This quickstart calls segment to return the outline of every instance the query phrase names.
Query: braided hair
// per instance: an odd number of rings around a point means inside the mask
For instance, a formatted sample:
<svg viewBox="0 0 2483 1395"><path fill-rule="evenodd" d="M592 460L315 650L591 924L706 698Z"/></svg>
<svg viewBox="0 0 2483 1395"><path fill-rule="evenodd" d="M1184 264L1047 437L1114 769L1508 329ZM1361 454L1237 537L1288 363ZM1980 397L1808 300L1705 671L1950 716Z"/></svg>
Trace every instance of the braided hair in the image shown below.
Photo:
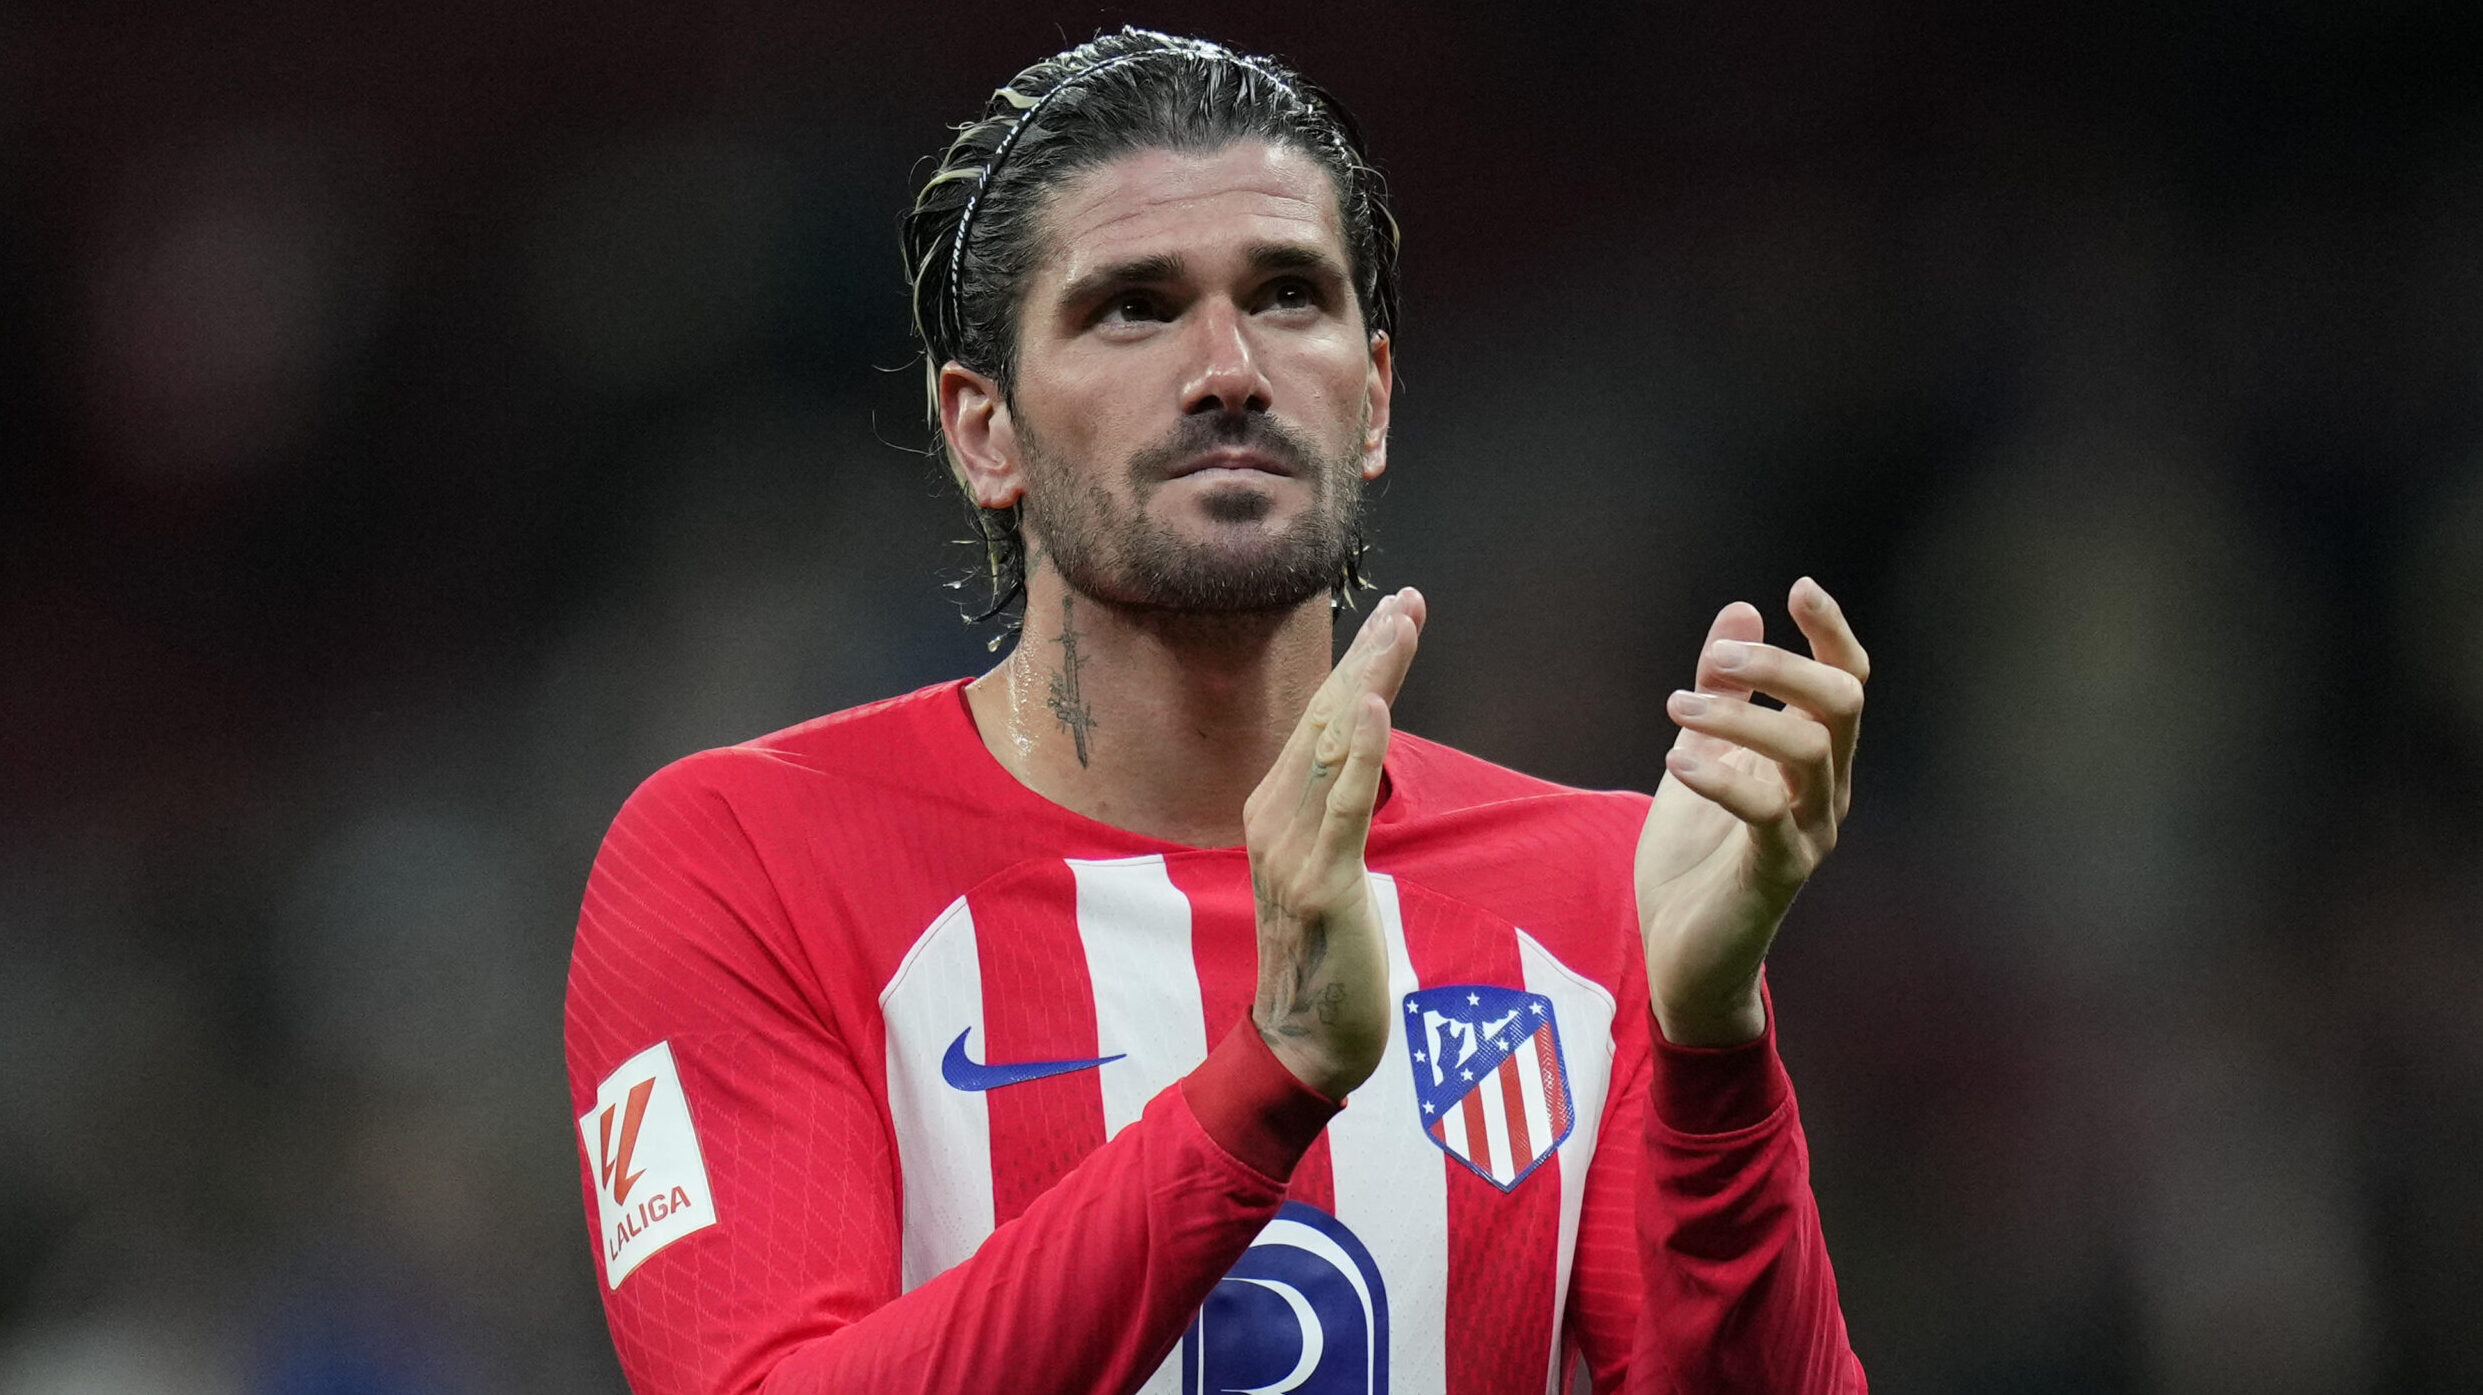
<svg viewBox="0 0 2483 1395"><path fill-rule="evenodd" d="M1143 148L1209 153L1239 139L1256 138L1303 151L1325 168L1335 187L1355 296L1368 334L1392 331L1397 311L1398 230L1383 179L1367 160L1354 118L1333 97L1275 58L1242 54L1212 42L1128 27L1036 62L993 93L980 117L960 126L901 223L915 334L924 346L932 450L943 452L938 385L940 366L952 360L992 379L1011 402L1023 286L1042 254L1036 217L1048 192L1077 174ZM1018 508L984 509L968 493L966 501L988 569L990 597L968 620L992 620L1023 595L1027 564ZM1359 581L1359 546L1349 551L1339 593Z"/></svg>

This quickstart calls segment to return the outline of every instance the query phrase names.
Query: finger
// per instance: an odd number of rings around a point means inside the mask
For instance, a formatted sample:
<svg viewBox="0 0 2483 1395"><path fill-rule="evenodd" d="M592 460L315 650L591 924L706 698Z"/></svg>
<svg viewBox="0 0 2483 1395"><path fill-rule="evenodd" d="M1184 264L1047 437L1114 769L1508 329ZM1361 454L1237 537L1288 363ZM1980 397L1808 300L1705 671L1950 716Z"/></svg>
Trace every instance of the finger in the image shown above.
<svg viewBox="0 0 2483 1395"><path fill-rule="evenodd" d="M1400 601L1396 619L1388 631L1376 637L1358 678L1361 691L1376 694L1387 704L1393 706L1418 648L1424 605L1419 592L1407 588L1393 599Z"/></svg>
<svg viewBox="0 0 2483 1395"><path fill-rule="evenodd" d="M1375 692L1393 704L1410 664L1425 611L1421 594L1409 586L1383 599L1345 657L1341 659L1312 705L1315 709L1325 702L1330 713L1340 714L1349 711L1362 694Z"/></svg>
<svg viewBox="0 0 2483 1395"><path fill-rule="evenodd" d="M1408 586L1383 598L1345 656L1341 658L1331 676L1336 682L1340 693L1382 690L1371 676L1382 663L1385 651L1409 628L1417 637L1427 612L1421 593Z"/></svg>
<svg viewBox="0 0 2483 1395"><path fill-rule="evenodd" d="M1833 825L1834 766L1832 737L1825 725L1800 712L1729 701L1684 690L1673 693L1667 703L1668 714L1682 726L1754 752L1777 766L1792 799L1792 816L1800 826Z"/></svg>
<svg viewBox="0 0 2483 1395"><path fill-rule="evenodd" d="M1389 705L1375 694L1363 695L1354 714L1346 758L1327 794L1316 854L1322 865L1338 860L1362 858L1372 817L1391 731Z"/></svg>
<svg viewBox="0 0 2483 1395"><path fill-rule="evenodd" d="M1748 702L1749 689L1733 683L1713 666L1710 656L1720 641L1757 640L1765 629L1758 610L1747 602L1735 601L1722 608L1711 622L1694 668L1692 687L1698 692L1729 701ZM1729 748L1729 743L1685 727L1675 746L1707 759L1721 759Z"/></svg>
<svg viewBox="0 0 2483 1395"><path fill-rule="evenodd" d="M1774 773L1756 774L1737 769L1731 762L1712 760L1675 750L1666 757L1667 769L1685 786L1725 808L1739 819L1754 826L1783 824L1790 813L1790 796Z"/></svg>
<svg viewBox="0 0 2483 1395"><path fill-rule="evenodd" d="M1402 601L1393 593L1373 608L1340 659L1315 692L1271 768L1271 776L1280 776L1288 783L1303 779L1312 763L1312 753L1320 735L1350 704L1352 690L1372 648L1382 635L1390 633Z"/></svg>
<svg viewBox="0 0 2483 1395"><path fill-rule="evenodd" d="M1789 607L1794 620L1809 642L1813 658L1848 672L1866 684L1870 675L1870 660L1837 601L1815 579L1805 576L1796 582L1789 596Z"/></svg>
<svg viewBox="0 0 2483 1395"><path fill-rule="evenodd" d="M1864 702L1862 681L1846 670L1771 645L1724 640L1711 647L1709 659L1719 674L1751 691L1774 697L1827 724L1858 718Z"/></svg>
<svg viewBox="0 0 2483 1395"><path fill-rule="evenodd" d="M1728 642L1755 643L1764 638L1764 621L1756 607L1747 602L1735 601L1720 609L1703 642L1692 686L1695 690L1715 694L1747 696L1750 687L1728 671L1718 667L1714 661L1719 644Z"/></svg>
<svg viewBox="0 0 2483 1395"><path fill-rule="evenodd" d="M1408 586L1394 593L1403 608L1403 612L1419 631L1427 621L1427 601L1418 589Z"/></svg>
<svg viewBox="0 0 2483 1395"><path fill-rule="evenodd" d="M1867 683L1870 675L1870 659L1836 600L1815 579L1805 576L1796 582L1789 597L1790 609L1816 660L1851 674L1858 684ZM1850 784L1854 753L1858 745L1859 703L1847 720L1830 720L1835 774L1840 790Z"/></svg>
<svg viewBox="0 0 2483 1395"><path fill-rule="evenodd" d="M1757 692L1772 696L1823 724L1830 734L1836 777L1841 785L1848 780L1864 699L1862 680L1846 670L1770 645L1723 641L1711 647L1711 660L1721 670Z"/></svg>
<svg viewBox="0 0 2483 1395"><path fill-rule="evenodd" d="M1408 587L1381 602L1394 613L1374 616L1358 639L1356 649L1330 676L1335 687L1324 686L1313 707L1327 706L1331 716L1311 719L1318 732L1312 740L1312 757L1304 775L1300 808L1306 809L1325 783L1338 774L1347 760L1350 740L1360 721L1355 715L1363 704L1376 697L1385 709L1398 694L1418 642L1421 594Z"/></svg>
<svg viewBox="0 0 2483 1395"><path fill-rule="evenodd" d="M1729 762L1702 758L1677 748L1666 757L1667 768L1678 783L1727 811L1749 827L1766 863L1775 865L1789 879L1798 881L1803 873L1790 814L1790 795L1774 772L1754 774L1737 769Z"/></svg>

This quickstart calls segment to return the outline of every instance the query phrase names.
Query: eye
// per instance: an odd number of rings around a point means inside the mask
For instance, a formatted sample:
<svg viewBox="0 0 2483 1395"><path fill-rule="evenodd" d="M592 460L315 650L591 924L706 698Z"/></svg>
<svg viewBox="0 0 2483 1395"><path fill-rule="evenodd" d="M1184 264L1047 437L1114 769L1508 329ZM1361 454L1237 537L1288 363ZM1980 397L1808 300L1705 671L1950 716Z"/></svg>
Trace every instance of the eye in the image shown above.
<svg viewBox="0 0 2483 1395"><path fill-rule="evenodd" d="M1286 278L1270 283L1261 298L1268 309L1289 310L1315 308L1320 302L1316 288L1306 281L1298 278Z"/></svg>
<svg viewBox="0 0 2483 1395"><path fill-rule="evenodd" d="M1162 304L1154 295L1144 292L1131 291L1118 294L1104 303L1100 319L1107 322L1135 322L1159 320L1166 318Z"/></svg>

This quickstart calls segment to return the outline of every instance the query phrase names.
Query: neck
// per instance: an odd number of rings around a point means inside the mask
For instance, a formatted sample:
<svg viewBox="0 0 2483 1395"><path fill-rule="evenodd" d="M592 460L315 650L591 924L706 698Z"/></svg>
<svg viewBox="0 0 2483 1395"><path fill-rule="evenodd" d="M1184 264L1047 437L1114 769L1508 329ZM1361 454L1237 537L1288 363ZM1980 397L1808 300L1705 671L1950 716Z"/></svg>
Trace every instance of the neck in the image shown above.
<svg viewBox="0 0 2483 1395"><path fill-rule="evenodd" d="M1245 614L1206 614L1113 606L1071 591L1048 566L1029 580L1024 629L1008 660L968 686L968 700L986 747L1023 783L1047 799L1100 822L1145 835L1198 846L1229 846L1241 843L1243 804L1271 765L1332 662L1331 615L1324 593L1288 610Z"/></svg>

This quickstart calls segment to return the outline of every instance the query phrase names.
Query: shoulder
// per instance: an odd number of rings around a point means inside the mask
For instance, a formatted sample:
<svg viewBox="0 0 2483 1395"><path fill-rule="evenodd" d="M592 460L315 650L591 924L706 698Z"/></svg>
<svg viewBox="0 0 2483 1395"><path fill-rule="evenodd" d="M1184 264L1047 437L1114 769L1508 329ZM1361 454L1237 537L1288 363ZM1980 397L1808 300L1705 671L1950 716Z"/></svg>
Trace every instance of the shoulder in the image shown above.
<svg viewBox="0 0 2483 1395"><path fill-rule="evenodd" d="M1400 795L1407 799L1415 816L1424 819L1483 813L1632 821L1643 820L1649 796L1629 790L1587 790L1532 776L1408 732L1394 735L1388 763Z"/></svg>
<svg viewBox="0 0 2483 1395"><path fill-rule="evenodd" d="M1581 789L1515 771L1436 742L1408 737L1392 745L1389 758L1399 806L1373 824L1371 868L1395 876L1405 914L1426 903L1426 935L1479 911L1489 926L1522 932L1560 965L1596 983L1615 1001L1628 1001L1630 977L1642 951L1638 935L1634 859L1650 798L1636 792ZM1479 959L1515 973L1515 961L1478 949Z"/></svg>
<svg viewBox="0 0 2483 1395"><path fill-rule="evenodd" d="M822 788L900 781L919 788L927 778L955 764L954 733L964 680L952 680L909 693L830 713L742 743L708 749L674 760L645 779L628 803L668 805L721 799L729 804L776 799L793 792L816 793Z"/></svg>
<svg viewBox="0 0 2483 1395"><path fill-rule="evenodd" d="M831 866L845 869L886 864L895 848L968 826L984 804L973 761L986 758L963 710L957 681L825 715L753 740L691 753L656 770L628 796L613 819L597 859L599 868L625 855L685 870L737 868L797 896Z"/></svg>
<svg viewBox="0 0 2483 1395"><path fill-rule="evenodd" d="M967 726L953 683L823 716L757 739L681 757L648 776L620 807L594 860L580 923L579 956L617 939L681 954L691 942L716 961L776 963L806 983L829 982L836 966L880 947L878 938L858 947L838 936L919 928L955 893L953 863L973 856L972 839L958 837L972 793L948 723Z"/></svg>
<svg viewBox="0 0 2483 1395"><path fill-rule="evenodd" d="M761 876L802 914L876 910L903 920L919 895L950 898L993 860L1016 855L1011 833L1023 803L1014 782L985 749L964 703L962 679L830 714L749 741L699 752L669 763L642 783L622 806L606 845L623 840L709 851Z"/></svg>
<svg viewBox="0 0 2483 1395"><path fill-rule="evenodd" d="M1524 774L1429 740L1402 736L1393 741L1388 763L1396 784L1391 807L1374 823L1375 867L1384 863L1440 890L1499 908L1513 919L1539 921L1548 902L1581 895L1596 903L1593 915L1634 895L1630 873L1650 798L1637 792L1582 789Z"/></svg>

